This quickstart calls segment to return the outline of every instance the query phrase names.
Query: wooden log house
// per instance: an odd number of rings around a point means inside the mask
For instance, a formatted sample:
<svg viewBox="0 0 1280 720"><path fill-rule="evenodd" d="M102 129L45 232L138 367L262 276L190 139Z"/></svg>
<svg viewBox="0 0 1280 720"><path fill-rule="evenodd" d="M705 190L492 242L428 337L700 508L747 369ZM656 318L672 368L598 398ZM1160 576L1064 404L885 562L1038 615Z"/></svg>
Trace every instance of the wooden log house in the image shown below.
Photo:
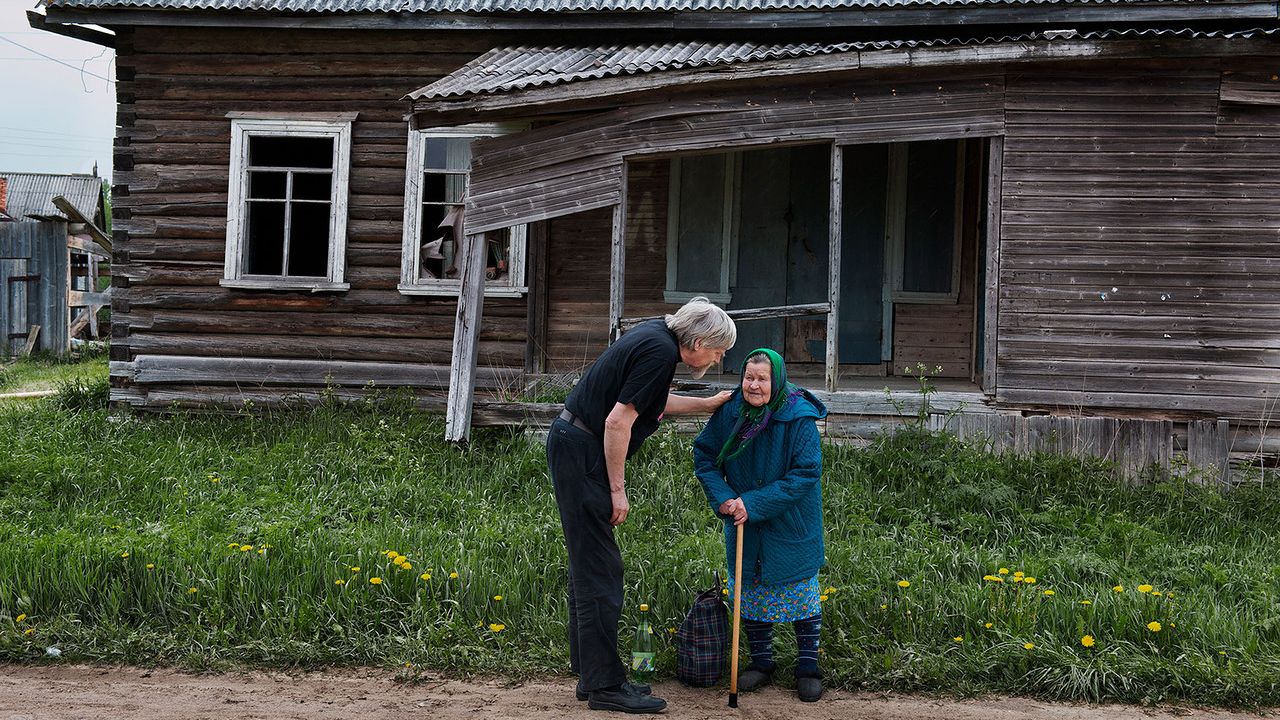
<svg viewBox="0 0 1280 720"><path fill-rule="evenodd" d="M797 378L821 391L833 410L826 433L859 437L918 413L917 375L934 376L930 423L1006 447L1109 455L1139 468L1181 452L1216 473L1234 458L1275 457L1280 361L1280 31L1275 0L963 1L767 0L51 0L32 25L116 47L118 86L111 399L143 410L360 395L369 386L414 388L428 406L448 405L450 437L463 438L472 424L546 421L555 405L511 402L534 379L577 373L635 319L661 315L693 295L705 295L740 315L740 341L716 381L732 383L743 352L762 344L782 349Z"/></svg>

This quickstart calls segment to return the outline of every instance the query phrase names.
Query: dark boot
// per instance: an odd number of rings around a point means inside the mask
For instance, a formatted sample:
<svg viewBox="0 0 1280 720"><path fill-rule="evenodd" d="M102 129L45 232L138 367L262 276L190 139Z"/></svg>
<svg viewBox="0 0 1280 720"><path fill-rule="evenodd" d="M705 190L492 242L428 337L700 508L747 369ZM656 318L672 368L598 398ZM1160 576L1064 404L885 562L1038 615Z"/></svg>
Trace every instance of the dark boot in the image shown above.
<svg viewBox="0 0 1280 720"><path fill-rule="evenodd" d="M629 683L624 683L616 687L596 690L590 692L588 698L588 707L593 710L604 710L631 713L659 713L666 709L667 705L666 701L648 694L643 694L634 686Z"/></svg>
<svg viewBox="0 0 1280 720"><path fill-rule="evenodd" d="M748 692L756 690L765 686L771 683L774 672L774 668L765 668L752 664L739 673L737 685L739 691Z"/></svg>
<svg viewBox="0 0 1280 720"><path fill-rule="evenodd" d="M803 673L797 673L796 683L797 687L797 693L800 700L806 702L815 702L822 697L824 690L823 684L820 672L815 670Z"/></svg>
<svg viewBox="0 0 1280 720"><path fill-rule="evenodd" d="M628 685L638 693L644 695L651 695L651 686L647 684L635 683L628 682L623 685ZM578 701L587 701L589 697L589 692L583 689L580 680L575 689L575 694Z"/></svg>

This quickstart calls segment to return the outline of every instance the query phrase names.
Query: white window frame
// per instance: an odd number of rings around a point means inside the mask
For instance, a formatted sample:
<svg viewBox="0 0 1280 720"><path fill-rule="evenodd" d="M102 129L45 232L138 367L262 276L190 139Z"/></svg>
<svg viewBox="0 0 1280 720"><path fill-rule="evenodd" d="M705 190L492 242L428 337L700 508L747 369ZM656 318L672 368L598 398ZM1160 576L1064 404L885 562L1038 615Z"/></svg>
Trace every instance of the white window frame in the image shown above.
<svg viewBox="0 0 1280 720"><path fill-rule="evenodd" d="M886 231L890 278L890 301L895 303L916 304L957 304L959 295L964 215L965 143L959 140L957 144L952 260L950 293L904 291L906 205L908 188L907 165L908 143L893 143L889 151L889 180L886 202Z"/></svg>
<svg viewBox="0 0 1280 720"><path fill-rule="evenodd" d="M667 242L665 302L671 304L682 304L697 296L707 297L712 303L724 306L732 301L731 287L736 280L736 262L739 225L739 195L741 180L741 152L724 153L726 158L722 215L722 246L719 288L715 291L696 292L676 290L679 249L678 245L679 229L681 182L681 157L671 158L669 184Z"/></svg>
<svg viewBox="0 0 1280 720"><path fill-rule="evenodd" d="M452 127L409 130L406 158L404 215L402 238L401 275L398 290L406 295L457 297L461 290L461 278L420 278L421 259L420 255L423 194L422 177L425 171L426 140L430 138L462 138L481 139L515 133L527 129L527 125L515 123L479 123ZM509 228L507 285L485 283L484 293L486 297L521 297L528 293L526 277L528 227L522 224ZM463 197L464 203L469 191L470 172L466 171L466 186Z"/></svg>
<svg viewBox="0 0 1280 720"><path fill-rule="evenodd" d="M356 117L355 113L316 115L259 115L240 113L228 113L231 122L231 144L228 195L228 215L223 278L219 285L232 288L272 290L346 291L351 286L344 281L346 252L350 161L351 125ZM329 243L326 276L255 275L243 271L248 239L246 233L247 214L249 138L254 136L330 138L334 139L333 174L330 205Z"/></svg>

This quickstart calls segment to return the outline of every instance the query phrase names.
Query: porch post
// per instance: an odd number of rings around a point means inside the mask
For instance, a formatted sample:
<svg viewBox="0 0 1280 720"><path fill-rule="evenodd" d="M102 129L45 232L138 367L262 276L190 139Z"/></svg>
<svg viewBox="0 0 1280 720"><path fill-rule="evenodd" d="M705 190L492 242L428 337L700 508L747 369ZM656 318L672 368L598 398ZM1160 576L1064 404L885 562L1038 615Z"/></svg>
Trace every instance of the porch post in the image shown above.
<svg viewBox="0 0 1280 720"><path fill-rule="evenodd" d="M620 335L620 321L623 315L625 288L625 253L627 193L627 165L624 160L621 175L618 204L614 206L612 218L609 315L609 331L608 340L611 345Z"/></svg>
<svg viewBox="0 0 1280 720"><path fill-rule="evenodd" d="M462 259L461 276L461 291L459 296L452 347L452 356L446 413L446 440L453 442L469 440L483 300L485 260L487 237L484 233L467 236L465 254Z"/></svg>
<svg viewBox="0 0 1280 720"><path fill-rule="evenodd" d="M826 336L826 352L825 383L827 391L837 391L838 381L839 309L842 236L842 208L843 152L840 146L833 143L831 151L829 227L829 272L828 283L830 309L827 317Z"/></svg>
<svg viewBox="0 0 1280 720"><path fill-rule="evenodd" d="M983 392L993 397L996 391L997 373L997 358L1000 254L1002 190L1003 136L995 136L989 139L989 152L987 186L985 276L983 355Z"/></svg>

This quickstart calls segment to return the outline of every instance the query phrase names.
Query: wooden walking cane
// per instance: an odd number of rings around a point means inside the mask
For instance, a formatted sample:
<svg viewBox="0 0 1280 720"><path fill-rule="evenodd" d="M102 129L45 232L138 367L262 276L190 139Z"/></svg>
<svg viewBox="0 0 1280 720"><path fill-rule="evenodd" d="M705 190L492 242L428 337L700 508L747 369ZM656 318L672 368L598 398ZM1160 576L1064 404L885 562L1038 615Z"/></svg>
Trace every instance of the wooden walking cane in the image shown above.
<svg viewBox="0 0 1280 720"><path fill-rule="evenodd" d="M738 708L738 695L737 691L739 656L739 639L741 615L741 595L743 543L745 524L737 526L734 584L733 623L731 649L731 663L730 692L728 702L730 708Z"/></svg>

